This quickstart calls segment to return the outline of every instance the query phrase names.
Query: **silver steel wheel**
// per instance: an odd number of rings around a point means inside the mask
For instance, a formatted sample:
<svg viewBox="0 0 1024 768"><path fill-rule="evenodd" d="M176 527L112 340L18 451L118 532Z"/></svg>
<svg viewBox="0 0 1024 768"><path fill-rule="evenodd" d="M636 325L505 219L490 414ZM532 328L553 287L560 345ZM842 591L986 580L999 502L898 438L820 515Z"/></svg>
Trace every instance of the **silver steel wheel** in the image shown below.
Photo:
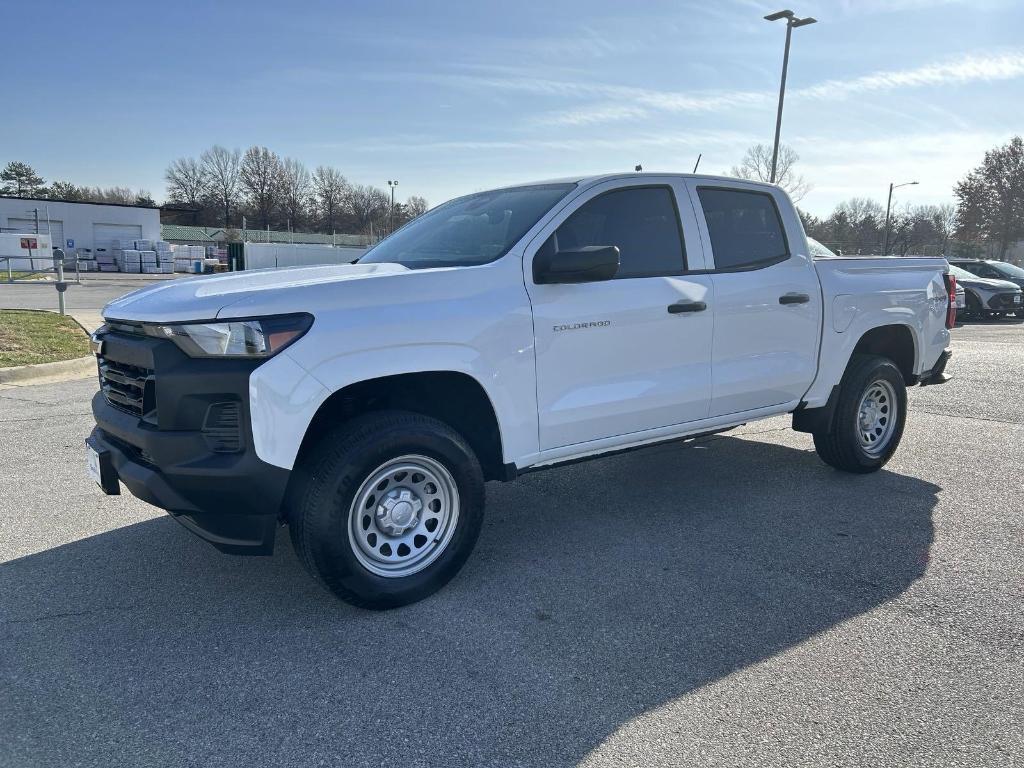
<svg viewBox="0 0 1024 768"><path fill-rule="evenodd" d="M448 545L457 526L459 514L459 499L457 486L450 472L438 461L422 455L407 455L390 460L373 471L360 486L350 509L348 531L350 545L359 562L372 573L385 577L400 578L419 572L439 557Z"/></svg>
<svg viewBox="0 0 1024 768"><path fill-rule="evenodd" d="M857 432L862 449L870 456L877 457L883 452L891 440L896 428L898 412L898 404L895 389L888 381L880 379L868 385L860 401L857 419Z"/></svg>

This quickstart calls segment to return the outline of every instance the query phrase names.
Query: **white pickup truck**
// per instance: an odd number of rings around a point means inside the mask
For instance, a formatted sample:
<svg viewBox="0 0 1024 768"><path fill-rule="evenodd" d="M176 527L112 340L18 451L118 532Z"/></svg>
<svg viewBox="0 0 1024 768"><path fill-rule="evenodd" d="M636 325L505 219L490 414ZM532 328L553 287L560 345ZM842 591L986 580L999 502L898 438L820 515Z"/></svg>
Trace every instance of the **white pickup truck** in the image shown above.
<svg viewBox="0 0 1024 768"><path fill-rule="evenodd" d="M824 462L850 472L872 472L886 463L900 442L906 415L906 386L945 382L955 286L944 259L812 257L795 207L776 186L709 176L646 173L571 179L504 188L455 199L412 221L352 264L248 272L163 282L119 298L104 309L105 324L93 337L101 385L92 405L97 425L87 442L91 473L106 493L117 493L122 483L136 496L169 512L186 527L227 553L270 554L278 525L287 524L297 553L309 571L341 599L366 608L388 608L420 599L442 587L464 564L481 529L485 480L513 480L519 473L642 446L719 432L756 419L792 412L794 429L810 433Z"/></svg>

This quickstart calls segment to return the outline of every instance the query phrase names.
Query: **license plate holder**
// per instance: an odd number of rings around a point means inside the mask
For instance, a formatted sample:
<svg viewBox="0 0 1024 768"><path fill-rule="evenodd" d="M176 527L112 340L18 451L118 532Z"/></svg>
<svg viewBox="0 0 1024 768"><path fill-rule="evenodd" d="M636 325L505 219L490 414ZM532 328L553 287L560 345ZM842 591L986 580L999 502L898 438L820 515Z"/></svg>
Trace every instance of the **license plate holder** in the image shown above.
<svg viewBox="0 0 1024 768"><path fill-rule="evenodd" d="M94 480L104 493L108 495L120 495L120 483L110 457L110 452L97 446L90 438L86 441L87 461L86 471L89 477Z"/></svg>

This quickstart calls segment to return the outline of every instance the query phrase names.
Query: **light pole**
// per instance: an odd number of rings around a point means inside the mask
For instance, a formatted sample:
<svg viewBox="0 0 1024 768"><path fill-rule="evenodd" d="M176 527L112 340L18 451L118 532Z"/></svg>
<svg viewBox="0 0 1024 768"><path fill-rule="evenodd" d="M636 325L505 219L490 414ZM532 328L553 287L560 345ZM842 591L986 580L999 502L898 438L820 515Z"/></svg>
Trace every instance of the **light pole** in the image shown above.
<svg viewBox="0 0 1024 768"><path fill-rule="evenodd" d="M392 233L394 230L394 224L395 190L399 182L396 180L389 180L387 182L391 192L391 204L389 218L389 228Z"/></svg>
<svg viewBox="0 0 1024 768"><path fill-rule="evenodd" d="M896 185L890 182L886 211L884 240L882 256L886 256L888 251L890 232L890 213L893 190L904 186L920 184L917 180Z"/></svg>
<svg viewBox="0 0 1024 768"><path fill-rule="evenodd" d="M781 123L788 67L788 63L792 29L816 23L816 19L811 17L797 18L791 10L784 10L764 16L764 20L775 21L783 18L787 19L786 37L776 123L770 178L770 183L775 183L780 139Z"/></svg>

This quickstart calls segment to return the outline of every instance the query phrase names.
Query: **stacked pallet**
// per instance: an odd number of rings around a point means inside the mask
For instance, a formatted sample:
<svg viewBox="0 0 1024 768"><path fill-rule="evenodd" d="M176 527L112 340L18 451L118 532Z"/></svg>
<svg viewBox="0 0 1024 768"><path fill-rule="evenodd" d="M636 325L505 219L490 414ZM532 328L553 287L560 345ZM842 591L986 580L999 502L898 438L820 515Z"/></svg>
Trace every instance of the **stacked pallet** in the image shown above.
<svg viewBox="0 0 1024 768"><path fill-rule="evenodd" d="M142 264L142 252L133 248L114 248L112 252L115 263L118 271L126 273L140 273Z"/></svg>
<svg viewBox="0 0 1024 768"><path fill-rule="evenodd" d="M197 261L202 263L205 256L205 248L202 246L186 245L176 245L171 246L173 253L173 271L178 272L186 272L191 273L196 271L195 264Z"/></svg>
<svg viewBox="0 0 1024 768"><path fill-rule="evenodd" d="M171 274L174 270L174 253L171 245L162 240L154 242L154 247L157 257L157 264L159 273L164 274Z"/></svg>
<svg viewBox="0 0 1024 768"><path fill-rule="evenodd" d="M96 270L100 272L114 272L119 270L112 250L104 248L96 248L94 252Z"/></svg>
<svg viewBox="0 0 1024 768"><path fill-rule="evenodd" d="M140 271L145 274L159 274L159 268L156 251L150 250L139 250L138 252L140 257L141 269Z"/></svg>

